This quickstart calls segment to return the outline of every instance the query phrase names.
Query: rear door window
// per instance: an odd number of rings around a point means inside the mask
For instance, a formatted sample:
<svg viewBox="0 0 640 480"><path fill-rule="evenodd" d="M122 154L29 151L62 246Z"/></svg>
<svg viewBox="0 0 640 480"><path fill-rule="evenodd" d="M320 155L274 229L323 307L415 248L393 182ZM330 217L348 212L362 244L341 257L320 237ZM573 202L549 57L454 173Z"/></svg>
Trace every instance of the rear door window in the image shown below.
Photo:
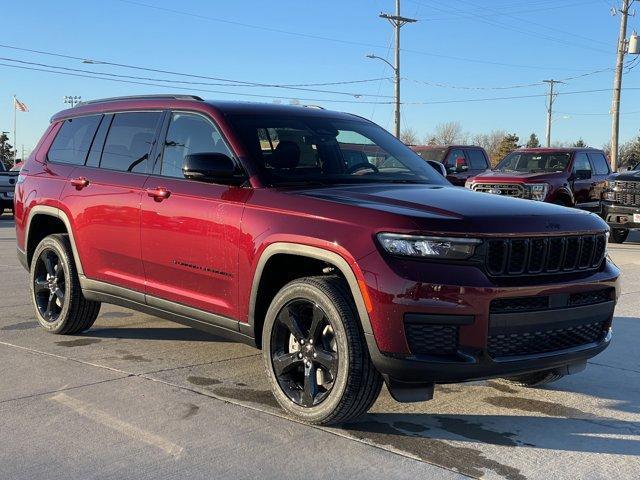
<svg viewBox="0 0 640 480"><path fill-rule="evenodd" d="M150 162L150 152L159 126L162 118L162 112L131 112L116 114L111 123L104 146L100 163L100 168L122 171L142 173L146 173Z"/></svg>
<svg viewBox="0 0 640 480"><path fill-rule="evenodd" d="M467 149L467 155L469 159L470 165L470 169L475 170L484 170L488 169L487 161L484 154L481 150L477 149Z"/></svg>
<svg viewBox="0 0 640 480"><path fill-rule="evenodd" d="M468 168L468 163L463 150L461 149L452 149L447 156L444 162L444 164L448 172L455 172L464 170Z"/></svg>
<svg viewBox="0 0 640 480"><path fill-rule="evenodd" d="M596 175L606 175L610 173L610 168L608 163L605 157L602 153L596 152L589 152L588 155L591 160Z"/></svg>
<svg viewBox="0 0 640 480"><path fill-rule="evenodd" d="M65 120L50 148L47 157L49 161L53 162L79 165L83 165L95 134L102 115L92 115L69 119Z"/></svg>
<svg viewBox="0 0 640 480"><path fill-rule="evenodd" d="M592 168L588 157L586 153L580 152L575 155L573 171L575 172L582 171L587 171L591 172Z"/></svg>

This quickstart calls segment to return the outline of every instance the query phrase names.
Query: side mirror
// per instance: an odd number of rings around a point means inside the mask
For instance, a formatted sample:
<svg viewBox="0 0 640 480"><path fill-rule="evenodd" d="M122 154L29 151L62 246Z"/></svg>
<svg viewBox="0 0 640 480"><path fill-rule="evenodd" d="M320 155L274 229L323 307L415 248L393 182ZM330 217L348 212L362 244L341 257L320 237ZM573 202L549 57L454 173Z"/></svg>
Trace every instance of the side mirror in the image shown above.
<svg viewBox="0 0 640 480"><path fill-rule="evenodd" d="M228 156L222 153L211 152L186 155L182 170L185 178L194 180L231 185L240 185L244 180L244 176L240 175L233 160Z"/></svg>
<svg viewBox="0 0 640 480"><path fill-rule="evenodd" d="M432 167L440 174L445 178L447 174L447 170L442 163L432 160L427 160L427 163Z"/></svg>
<svg viewBox="0 0 640 480"><path fill-rule="evenodd" d="M591 178L592 174L591 170L576 170L574 175L575 179L580 180L586 180Z"/></svg>

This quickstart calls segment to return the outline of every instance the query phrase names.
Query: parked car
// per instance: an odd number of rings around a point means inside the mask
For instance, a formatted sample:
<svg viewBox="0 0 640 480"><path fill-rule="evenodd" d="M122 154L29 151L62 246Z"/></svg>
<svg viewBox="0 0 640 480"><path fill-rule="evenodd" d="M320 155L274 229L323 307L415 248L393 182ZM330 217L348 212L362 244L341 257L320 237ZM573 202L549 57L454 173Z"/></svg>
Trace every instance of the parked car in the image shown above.
<svg viewBox="0 0 640 480"><path fill-rule="evenodd" d="M30 296L38 323L50 333L76 335L92 327L103 302L125 306L261 348L267 375L277 401L288 413L315 425L344 422L368 411L384 383L399 402L432 399L434 384L504 376L525 385L540 385L578 371L609 345L620 271L606 256L606 223L599 217L550 205L481 194L453 187L401 142L372 122L353 115L294 106L205 101L188 95L95 100L56 114L36 150L23 167L16 190L16 234L19 261L30 271ZM342 149L353 150L354 142L375 151L387 164L358 161L347 167Z"/></svg>
<svg viewBox="0 0 640 480"><path fill-rule="evenodd" d="M590 148L521 148L509 154L492 170L469 179L465 185L474 191L535 200L599 212L601 199L611 170L609 163L603 151Z"/></svg>
<svg viewBox="0 0 640 480"><path fill-rule="evenodd" d="M603 217L610 227L611 231L610 236L610 241L617 243L622 243L627 239L630 230L636 229L640 229L640 164L638 164L630 171L617 174L611 177L607 185L607 190L604 195L602 214Z"/></svg>
<svg viewBox="0 0 640 480"><path fill-rule="evenodd" d="M14 190L18 174L18 172L8 171L3 163L0 160L0 216L4 213L5 210L10 210L13 214L14 206Z"/></svg>
<svg viewBox="0 0 640 480"><path fill-rule="evenodd" d="M490 168L490 163L489 158L486 152L483 148L477 146L457 145L442 146L428 145L421 146L411 146L410 148L422 158L430 162L436 162L440 163L444 166L446 173L446 177L453 185L460 186L464 186L467 179L483 172Z"/></svg>

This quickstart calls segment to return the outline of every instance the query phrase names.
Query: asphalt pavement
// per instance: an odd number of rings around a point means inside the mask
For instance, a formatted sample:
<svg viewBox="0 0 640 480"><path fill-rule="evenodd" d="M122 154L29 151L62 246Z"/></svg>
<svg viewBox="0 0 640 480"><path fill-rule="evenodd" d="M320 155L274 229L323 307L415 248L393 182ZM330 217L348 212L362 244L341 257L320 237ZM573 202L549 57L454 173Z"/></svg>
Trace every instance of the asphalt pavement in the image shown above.
<svg viewBox="0 0 640 480"><path fill-rule="evenodd" d="M616 311L613 345L591 361L584 373L565 378L545 389L523 389L501 380L437 386L435 400L418 404L396 404L385 390L371 412L356 422L336 428L317 428L289 419L271 396L257 350L153 317L105 304L93 328L80 336L52 336L37 326L28 297L28 276L16 259L13 223L9 215L0 216L0 291L5 300L0 309L0 479L149 479L360 478L475 478L544 479L604 478L631 479L640 477L640 290L640 232L636 232L626 244L610 246L611 256L623 271L623 293Z"/></svg>

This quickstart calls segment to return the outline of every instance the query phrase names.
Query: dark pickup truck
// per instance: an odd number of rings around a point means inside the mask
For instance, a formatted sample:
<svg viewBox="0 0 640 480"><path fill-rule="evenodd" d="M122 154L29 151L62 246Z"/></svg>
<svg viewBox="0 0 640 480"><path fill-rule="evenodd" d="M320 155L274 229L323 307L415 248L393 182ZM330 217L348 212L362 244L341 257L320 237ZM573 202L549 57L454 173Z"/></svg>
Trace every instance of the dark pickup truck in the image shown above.
<svg viewBox="0 0 640 480"><path fill-rule="evenodd" d="M8 171L2 162L0 162L0 216L4 211L6 209L10 209L13 213L13 205L15 185L17 180L18 175L18 171Z"/></svg>
<svg viewBox="0 0 640 480"><path fill-rule="evenodd" d="M611 230L610 235L610 241L617 243L623 243L627 238L630 230L635 229L640 229L640 164L637 164L633 170L615 175L607 182L607 189L603 196L602 209L602 217L609 225Z"/></svg>
<svg viewBox="0 0 640 480"><path fill-rule="evenodd" d="M446 146L430 145L416 146L409 146L415 152L422 158L428 162L437 162L443 165L446 172L446 177L454 186L464 186L467 179L483 172L490 168L489 158L485 150L481 147L469 145L450 145Z"/></svg>
<svg viewBox="0 0 640 480"><path fill-rule="evenodd" d="M598 212L600 211L600 204L607 180L611 173L609 163L603 151L590 148L521 148L509 154L492 170L469 179L465 186L475 191L541 201Z"/></svg>

